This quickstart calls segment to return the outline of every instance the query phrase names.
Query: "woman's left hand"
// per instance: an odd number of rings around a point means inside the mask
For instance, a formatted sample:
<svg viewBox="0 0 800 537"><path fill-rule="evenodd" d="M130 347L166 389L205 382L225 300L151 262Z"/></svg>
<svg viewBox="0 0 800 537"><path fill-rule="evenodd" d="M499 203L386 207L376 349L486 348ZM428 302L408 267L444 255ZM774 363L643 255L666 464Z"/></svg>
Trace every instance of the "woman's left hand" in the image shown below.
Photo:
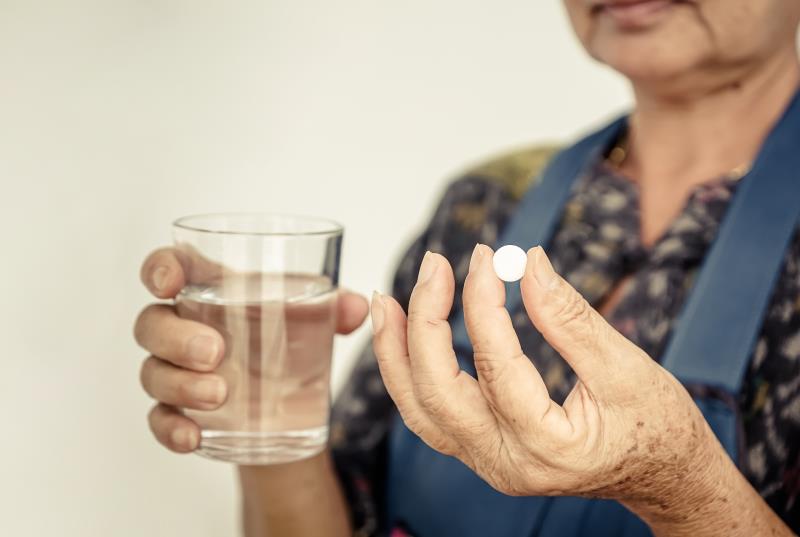
<svg viewBox="0 0 800 537"><path fill-rule="evenodd" d="M454 353L448 317L454 298L454 277L448 261L440 255L427 253L410 301L408 318L395 300L378 294L373 299L374 347L385 383L408 428L434 449L460 459L498 491L512 495L580 495L619 499L630 506L644 505L668 517L675 502L694 500L691 484L712 474L714 466L726 456L691 397L673 376L613 328L566 281L556 274L541 247L530 249L521 288L525 308L534 325L575 371L579 380L562 406L551 400L542 377L521 348L505 305L505 287L492 270L492 249L479 244L474 251L463 293L465 323L473 346L477 380L460 369Z"/></svg>

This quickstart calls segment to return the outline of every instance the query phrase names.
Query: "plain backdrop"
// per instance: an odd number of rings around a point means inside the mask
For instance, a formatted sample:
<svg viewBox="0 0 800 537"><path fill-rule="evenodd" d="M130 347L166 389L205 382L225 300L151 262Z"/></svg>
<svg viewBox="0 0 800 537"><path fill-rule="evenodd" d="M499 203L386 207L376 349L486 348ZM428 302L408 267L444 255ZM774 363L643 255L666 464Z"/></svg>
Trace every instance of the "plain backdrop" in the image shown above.
<svg viewBox="0 0 800 537"><path fill-rule="evenodd" d="M195 457L172 455L153 441L144 420L151 403L138 386L138 368L145 354L132 342L132 320L149 299L137 280L140 262L151 249L170 242L170 222L179 215L213 211L276 211L329 216L346 225L341 283L363 293L386 288L401 250L424 225L446 183L467 166L503 150L546 141L565 141L628 105L630 98L625 82L585 56L571 32L560 2L535 0L404 0L277 0L214 2L194 0L68 0L49 2L0 0L0 257L0 342L0 535L19 536L225 536L238 534L238 499L232 467ZM336 341L334 383L340 386L358 349L368 341L368 325L353 336Z"/></svg>

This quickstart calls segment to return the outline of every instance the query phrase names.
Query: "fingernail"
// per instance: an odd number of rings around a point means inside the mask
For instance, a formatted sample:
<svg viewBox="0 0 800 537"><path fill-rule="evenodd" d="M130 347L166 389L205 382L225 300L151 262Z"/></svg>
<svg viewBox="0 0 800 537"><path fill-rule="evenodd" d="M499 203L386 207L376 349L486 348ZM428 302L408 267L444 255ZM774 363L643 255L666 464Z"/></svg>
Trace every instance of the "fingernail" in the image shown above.
<svg viewBox="0 0 800 537"><path fill-rule="evenodd" d="M187 450L194 450L197 446L198 440L196 431L192 429L183 427L180 427L172 431L171 436L172 441L175 447Z"/></svg>
<svg viewBox="0 0 800 537"><path fill-rule="evenodd" d="M473 250L472 257L471 255L468 272L472 272L475 266L477 266L478 261L483 257L483 252L481 246L482 246L479 242Z"/></svg>
<svg viewBox="0 0 800 537"><path fill-rule="evenodd" d="M151 275L151 279L154 286L155 290L160 292L164 290L167 284L167 279L169 271L167 267L163 266L159 266L154 269Z"/></svg>
<svg viewBox="0 0 800 537"><path fill-rule="evenodd" d="M431 252L427 251L424 257L419 271L417 283L422 284L429 280L433 275L437 269L437 265L435 261Z"/></svg>
<svg viewBox="0 0 800 537"><path fill-rule="evenodd" d="M545 288L551 288L556 280L556 274L549 260L541 246L538 246L533 249L533 262L529 264L531 267L530 269L539 285Z"/></svg>
<svg viewBox="0 0 800 537"><path fill-rule="evenodd" d="M192 392L198 401L207 403L216 404L223 402L226 394L226 388L224 382L220 379L212 378L208 378L197 381L192 387Z"/></svg>
<svg viewBox="0 0 800 537"><path fill-rule="evenodd" d="M383 297L375 290L372 295L371 308L372 330L374 335L375 334L380 331L384 324L385 316L385 305L383 301Z"/></svg>
<svg viewBox="0 0 800 537"><path fill-rule="evenodd" d="M207 336L193 336L188 342L187 347L187 351L189 359L199 365L204 366L209 366L215 363L218 357L219 349L218 343L214 338Z"/></svg>

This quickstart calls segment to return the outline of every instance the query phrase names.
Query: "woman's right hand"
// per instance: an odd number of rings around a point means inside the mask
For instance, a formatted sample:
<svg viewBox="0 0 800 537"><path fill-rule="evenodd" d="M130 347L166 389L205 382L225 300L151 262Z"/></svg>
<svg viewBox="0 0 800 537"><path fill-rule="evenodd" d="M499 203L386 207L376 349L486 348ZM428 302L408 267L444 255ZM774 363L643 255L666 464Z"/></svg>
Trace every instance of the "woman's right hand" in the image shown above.
<svg viewBox="0 0 800 537"><path fill-rule="evenodd" d="M199 446L200 430L197 424L181 412L181 408L212 410L224 403L227 395L227 387L223 378L214 372L225 354L223 337L215 330L204 324L178 317L173 303L152 303L142 310L135 323L134 333L137 343L151 354L142 363L140 378L144 390L157 401L148 416L149 425L156 439L170 450L183 453L192 451ZM141 268L141 280L150 292L159 299L173 299L186 283L186 266L174 248L162 248L147 256ZM348 334L360 326L366 317L368 309L367 301L363 296L342 290L339 295L337 313L337 334Z"/></svg>

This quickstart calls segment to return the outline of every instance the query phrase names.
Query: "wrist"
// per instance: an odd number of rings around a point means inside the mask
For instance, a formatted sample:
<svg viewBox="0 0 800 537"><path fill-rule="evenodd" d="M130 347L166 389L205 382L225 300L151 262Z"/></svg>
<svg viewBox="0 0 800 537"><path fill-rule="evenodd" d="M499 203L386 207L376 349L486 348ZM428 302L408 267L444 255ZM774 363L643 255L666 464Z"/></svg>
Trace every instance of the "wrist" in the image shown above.
<svg viewBox="0 0 800 537"><path fill-rule="evenodd" d="M731 516L729 499L730 491L736 488L734 482L737 478L744 479L710 429L705 426L705 440L698 444L697 448L683 458L675 457L673 462L653 471L656 477L643 493L622 502L647 523L657 535L668 535L672 536L709 534L704 531L711 527L721 527L716 521L729 520Z"/></svg>
<svg viewBox="0 0 800 537"><path fill-rule="evenodd" d="M244 498L254 497L261 501L269 497L272 502L284 503L289 502L295 503L307 496L312 496L323 481L333 475L333 469L329 453L325 451L311 457L297 461L272 465L252 466L240 465L238 469L241 490Z"/></svg>
<svg viewBox="0 0 800 537"><path fill-rule="evenodd" d="M329 452L325 451L307 459L284 464L264 466L239 466L239 473L243 503L243 518L245 533L248 537L273 535L292 536L320 535L343 536L351 534L346 507Z"/></svg>

